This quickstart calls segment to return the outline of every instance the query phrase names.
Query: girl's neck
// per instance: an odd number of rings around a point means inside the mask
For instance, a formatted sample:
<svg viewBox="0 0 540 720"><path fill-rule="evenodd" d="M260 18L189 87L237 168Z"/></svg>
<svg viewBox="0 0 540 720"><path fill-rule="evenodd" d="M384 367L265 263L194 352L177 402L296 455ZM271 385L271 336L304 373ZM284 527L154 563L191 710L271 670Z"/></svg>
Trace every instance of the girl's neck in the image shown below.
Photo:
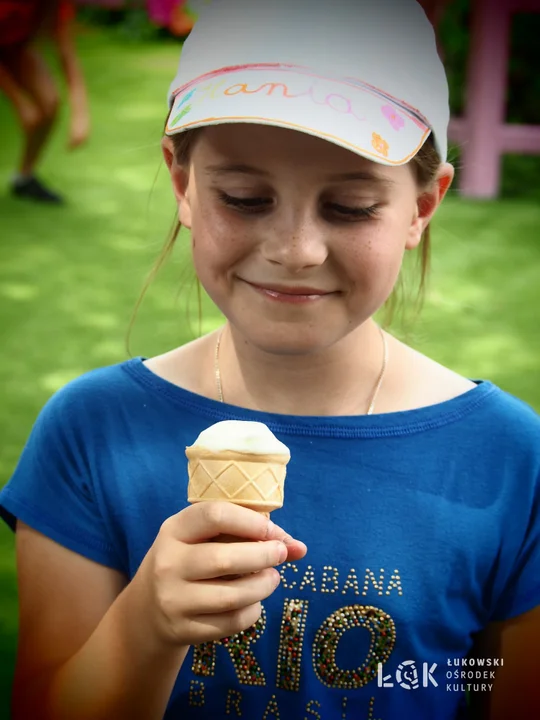
<svg viewBox="0 0 540 720"><path fill-rule="evenodd" d="M220 375L224 402L256 410L279 414L300 415L333 416L366 414L380 375L384 356L384 347L379 329L373 321L369 321L330 348L315 355L279 355L266 352L248 342L228 323L223 330L219 349L218 370ZM210 336L215 347L218 335ZM217 387L212 395L217 398Z"/></svg>
<svg viewBox="0 0 540 720"><path fill-rule="evenodd" d="M366 413L382 367L383 349L379 330L373 322L369 321L327 352L309 357L274 355L251 345L227 326L223 337L219 359L224 402L249 409L278 414L324 416L362 415ZM449 400L474 388L475 384L405 345L391 336L386 335L389 348L389 362L374 410L375 414L413 410ZM193 393L214 399L218 398L214 361L216 344L219 332L214 332L174 350L145 361L145 365L156 375Z"/></svg>

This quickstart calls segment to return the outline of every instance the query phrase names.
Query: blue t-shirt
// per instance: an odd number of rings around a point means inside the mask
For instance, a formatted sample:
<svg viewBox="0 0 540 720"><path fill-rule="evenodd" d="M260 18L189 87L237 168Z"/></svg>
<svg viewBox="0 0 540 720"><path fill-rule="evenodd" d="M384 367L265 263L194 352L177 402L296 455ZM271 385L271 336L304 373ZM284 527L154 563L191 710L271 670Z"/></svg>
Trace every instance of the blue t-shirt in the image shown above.
<svg viewBox="0 0 540 720"><path fill-rule="evenodd" d="M441 720L460 717L466 684L491 684L498 657L482 668L460 667L476 633L492 621L510 618L540 605L540 417L529 407L486 381L451 401L407 412L355 417L304 417L276 415L241 409L193 394L154 375L139 358L83 375L54 395L40 414L12 478L0 495L1 515L13 526L15 516L71 550L133 577L165 519L187 505L187 463L184 450L212 423L226 419L263 421L291 449L283 508L272 514L275 521L308 546L308 555L300 561L281 565L282 583L264 605L263 615L253 629L219 642L192 648L179 674L165 718L191 720L243 717L252 720Z"/></svg>

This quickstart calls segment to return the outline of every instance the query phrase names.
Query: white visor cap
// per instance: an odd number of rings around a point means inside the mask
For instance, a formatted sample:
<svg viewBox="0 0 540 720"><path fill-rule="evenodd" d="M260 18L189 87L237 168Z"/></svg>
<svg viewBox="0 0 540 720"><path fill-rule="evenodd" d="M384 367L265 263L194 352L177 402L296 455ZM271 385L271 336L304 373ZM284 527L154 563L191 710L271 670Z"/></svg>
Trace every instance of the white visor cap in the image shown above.
<svg viewBox="0 0 540 720"><path fill-rule="evenodd" d="M206 2L182 50L178 72L170 88L168 98L170 111L165 132L170 136L192 128L229 123L255 123L294 129L332 142L380 164L391 166L405 164L415 156L432 132L434 144L442 162L446 161L449 114L448 82L437 48L434 30L417 0L211 0Z"/></svg>

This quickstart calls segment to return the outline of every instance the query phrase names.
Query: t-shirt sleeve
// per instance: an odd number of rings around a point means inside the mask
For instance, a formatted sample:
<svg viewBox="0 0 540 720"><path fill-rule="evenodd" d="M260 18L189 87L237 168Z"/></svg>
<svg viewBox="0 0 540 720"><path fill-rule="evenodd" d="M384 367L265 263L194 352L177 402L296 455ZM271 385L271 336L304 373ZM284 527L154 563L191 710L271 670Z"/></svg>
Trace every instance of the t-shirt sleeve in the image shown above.
<svg viewBox="0 0 540 720"><path fill-rule="evenodd" d="M532 490L525 494L528 498L528 513L518 512L512 514L505 532L510 545L514 544L513 556L496 601L491 621L503 621L527 612L540 605L540 478L537 478ZM516 494L520 491L515 489Z"/></svg>
<svg viewBox="0 0 540 720"><path fill-rule="evenodd" d="M12 477L0 493L0 515L14 531L17 519L71 550L101 564L123 571L124 567L118 552L114 548L95 493L89 437L85 437L85 425L80 418L81 410L77 398L77 391L68 386L51 398L38 416Z"/></svg>

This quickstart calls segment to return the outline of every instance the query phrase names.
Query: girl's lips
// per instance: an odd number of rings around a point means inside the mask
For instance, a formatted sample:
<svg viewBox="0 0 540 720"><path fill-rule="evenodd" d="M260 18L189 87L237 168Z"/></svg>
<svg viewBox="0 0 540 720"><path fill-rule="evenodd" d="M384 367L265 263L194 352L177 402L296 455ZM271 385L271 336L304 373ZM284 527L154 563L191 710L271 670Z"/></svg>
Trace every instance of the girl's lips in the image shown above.
<svg viewBox="0 0 540 720"><path fill-rule="evenodd" d="M262 286L244 281L258 293L274 301L298 304L313 302L319 301L324 298L336 293L328 291L315 288L298 286L294 287L273 285L269 286Z"/></svg>

